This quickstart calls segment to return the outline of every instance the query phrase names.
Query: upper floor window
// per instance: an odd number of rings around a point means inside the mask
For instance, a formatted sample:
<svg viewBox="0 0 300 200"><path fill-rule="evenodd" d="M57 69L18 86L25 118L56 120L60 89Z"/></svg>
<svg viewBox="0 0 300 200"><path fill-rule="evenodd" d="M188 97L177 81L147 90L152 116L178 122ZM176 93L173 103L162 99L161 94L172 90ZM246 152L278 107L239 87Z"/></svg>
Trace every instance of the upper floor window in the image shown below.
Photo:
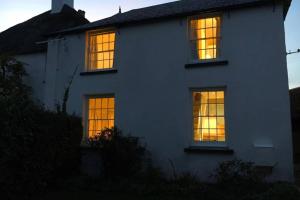
<svg viewBox="0 0 300 200"><path fill-rule="evenodd" d="M224 90L216 91L211 90L205 91L193 92L193 107L194 129L194 142L225 142L225 125L224 102Z"/></svg>
<svg viewBox="0 0 300 200"><path fill-rule="evenodd" d="M109 69L113 68L114 62L115 37L115 32L92 32L88 33L88 38L87 59L87 70L90 71L98 70Z"/></svg>
<svg viewBox="0 0 300 200"><path fill-rule="evenodd" d="M202 18L192 19L190 22L190 41L191 39L193 58L196 60L201 60L214 59L218 57L219 51L220 25L220 17L210 17L206 18Z"/></svg>

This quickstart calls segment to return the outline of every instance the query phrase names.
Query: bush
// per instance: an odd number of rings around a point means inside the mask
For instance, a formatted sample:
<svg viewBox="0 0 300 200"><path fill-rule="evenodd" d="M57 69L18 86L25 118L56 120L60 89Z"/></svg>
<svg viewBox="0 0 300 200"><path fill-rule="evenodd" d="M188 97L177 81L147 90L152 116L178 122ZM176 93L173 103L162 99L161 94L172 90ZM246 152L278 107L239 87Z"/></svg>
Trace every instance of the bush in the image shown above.
<svg viewBox="0 0 300 200"><path fill-rule="evenodd" d="M239 185L245 183L249 184L253 184L262 183L265 177L261 175L252 162L246 162L239 160L234 160L230 161L221 162L215 171L214 175L213 175L216 180L218 184L227 185L227 184L234 185Z"/></svg>
<svg viewBox="0 0 300 200"><path fill-rule="evenodd" d="M233 199L237 198L242 199L252 199L252 195L260 193L266 190L268 186L265 180L265 176L261 173L257 169L254 165L254 163L241 161L242 160L233 160L231 161L227 161L223 162L218 166L213 175L217 182L216 187L220 194L227 193L232 195L232 197L228 194L226 199Z"/></svg>
<svg viewBox="0 0 300 200"><path fill-rule="evenodd" d="M30 92L30 88L23 84L23 78L26 74L21 63L13 59L0 57L0 160L0 194L3 199L31 199L32 196L44 190L48 185L56 180L56 178L65 176L78 166L80 160L79 147L81 140L82 127L80 119L74 116L70 116L66 114L47 111L42 107L35 104L31 99Z"/></svg>
<svg viewBox="0 0 300 200"><path fill-rule="evenodd" d="M299 189L295 186L287 183L279 182L280 183L276 183L272 184L270 188L264 193L257 198L254 199L261 200L280 200L284 199L289 200L299 200L300 198L300 193Z"/></svg>
<svg viewBox="0 0 300 200"><path fill-rule="evenodd" d="M135 137L128 136L124 136L120 130L116 128L106 129L102 131L93 138L92 137L89 141L92 147L96 148L99 154L101 161L102 169L99 169L105 178L113 180L125 178L130 179L134 178L142 174L146 167L147 161L149 161L147 157L147 152L145 146L141 144L139 138Z"/></svg>

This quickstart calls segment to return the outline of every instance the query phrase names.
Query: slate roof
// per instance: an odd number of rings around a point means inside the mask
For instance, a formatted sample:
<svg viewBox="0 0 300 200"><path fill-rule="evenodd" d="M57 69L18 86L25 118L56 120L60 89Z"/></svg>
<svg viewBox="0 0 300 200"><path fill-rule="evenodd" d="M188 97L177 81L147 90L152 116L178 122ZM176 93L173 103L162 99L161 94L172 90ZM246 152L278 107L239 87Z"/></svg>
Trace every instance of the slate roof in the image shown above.
<svg viewBox="0 0 300 200"><path fill-rule="evenodd" d="M52 34L64 34L69 33L80 32L93 29L98 28L113 26L117 26L126 24L143 22L147 21L181 16L185 16L201 12L210 11L216 11L230 9L238 8L247 6L251 6L260 5L268 3L272 3L276 1L280 1L284 2L285 7L285 11L284 15L286 15L291 2L291 0L181 0L177 1L163 4L143 8L139 9L135 9L127 12L117 14L110 17L81 26L73 28L60 31Z"/></svg>
<svg viewBox="0 0 300 200"><path fill-rule="evenodd" d="M66 5L65 5L60 13L52 14L51 15L51 11L48 11L32 18L24 22L10 28L0 33L0 54L7 54L16 55L43 52L47 50L47 44L37 44L37 42L41 42L47 40L46 34L60 30L77 26L89 23L89 21L72 8Z"/></svg>

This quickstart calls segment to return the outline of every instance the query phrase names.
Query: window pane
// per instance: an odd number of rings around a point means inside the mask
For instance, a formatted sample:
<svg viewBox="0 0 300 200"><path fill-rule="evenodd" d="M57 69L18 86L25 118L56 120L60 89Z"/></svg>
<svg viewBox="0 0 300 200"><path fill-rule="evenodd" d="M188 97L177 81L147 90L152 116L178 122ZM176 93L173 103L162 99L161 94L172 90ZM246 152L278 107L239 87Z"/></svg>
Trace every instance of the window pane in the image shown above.
<svg viewBox="0 0 300 200"><path fill-rule="evenodd" d="M111 33L110 36L110 41L115 41L115 33Z"/></svg>
<svg viewBox="0 0 300 200"><path fill-rule="evenodd" d="M215 39L207 39L206 41L206 45L205 49L212 49L216 48L215 45Z"/></svg>
<svg viewBox="0 0 300 200"><path fill-rule="evenodd" d="M205 23L205 19L200 19L199 21L198 19L199 27L200 28L205 28L206 27Z"/></svg>
<svg viewBox="0 0 300 200"><path fill-rule="evenodd" d="M216 58L217 54L217 40L219 36L217 33L219 33L220 26L219 23L219 17L214 17L212 18L208 18L192 20L191 23L191 37L192 43L197 47L192 47L192 55L196 55L197 53L198 59L212 59ZM197 41L196 43L192 42L196 40Z"/></svg>
<svg viewBox="0 0 300 200"><path fill-rule="evenodd" d="M97 44L97 50L96 48L95 52L103 51L103 45L101 44Z"/></svg>
<svg viewBox="0 0 300 200"><path fill-rule="evenodd" d="M223 129L225 128L225 122L224 117L217 117L217 128L220 129L220 128Z"/></svg>
<svg viewBox="0 0 300 200"><path fill-rule="evenodd" d="M114 110L113 109L109 109L108 112L108 119L114 119Z"/></svg>
<svg viewBox="0 0 300 200"><path fill-rule="evenodd" d="M96 35L98 36L93 36L97 38L97 43L100 44L103 42L103 36L101 35Z"/></svg>
<svg viewBox="0 0 300 200"><path fill-rule="evenodd" d="M210 125L210 129L216 129L217 127L217 121L216 117L211 117L209 118L210 122L209 120Z"/></svg>
<svg viewBox="0 0 300 200"><path fill-rule="evenodd" d="M202 133L203 141L210 141L209 130L210 129L202 129Z"/></svg>
<svg viewBox="0 0 300 200"><path fill-rule="evenodd" d="M97 61L97 69L103 69L103 61Z"/></svg>
<svg viewBox="0 0 300 200"><path fill-rule="evenodd" d="M88 127L89 125L89 130L95 130L95 122L94 124L95 120L89 120L89 124Z"/></svg>
<svg viewBox="0 0 300 200"><path fill-rule="evenodd" d="M208 103L209 95L209 93L207 92L201 92L201 103Z"/></svg>
<svg viewBox="0 0 300 200"><path fill-rule="evenodd" d="M213 92L209 92L209 103L216 103L216 97L217 99L216 92L212 91Z"/></svg>
<svg viewBox="0 0 300 200"><path fill-rule="evenodd" d="M112 43L109 43L109 50L114 50L114 42L110 42Z"/></svg>
<svg viewBox="0 0 300 200"><path fill-rule="evenodd" d="M101 119L102 114L101 113L101 109L96 109L95 112L95 119Z"/></svg>
<svg viewBox="0 0 300 200"><path fill-rule="evenodd" d="M110 64L109 60L104 60L104 68L110 68Z"/></svg>
<svg viewBox="0 0 300 200"><path fill-rule="evenodd" d="M201 116L208 116L209 110L209 104L201 104L200 115Z"/></svg>
<svg viewBox="0 0 300 200"><path fill-rule="evenodd" d="M217 129L210 129L210 134L209 132L210 138L212 141L217 141L218 140Z"/></svg>
<svg viewBox="0 0 300 200"><path fill-rule="evenodd" d="M104 128L110 128L114 126L114 98L110 97L111 98L93 98L89 99L88 104L89 102L88 119L88 129L89 137L93 137L96 133L100 133ZM92 109L90 108L93 107Z"/></svg>
<svg viewBox="0 0 300 200"><path fill-rule="evenodd" d="M220 116L224 116L224 104L217 104L217 115Z"/></svg>
<svg viewBox="0 0 300 200"><path fill-rule="evenodd" d="M114 110L114 103L115 105L114 100L114 98L109 98L108 101L108 108L113 108Z"/></svg>
<svg viewBox="0 0 300 200"><path fill-rule="evenodd" d="M89 70L102 69L112 68L113 64L114 55L115 41L115 33L100 33L98 34L90 35L90 41L88 49L88 67L87 67Z"/></svg>
<svg viewBox="0 0 300 200"><path fill-rule="evenodd" d="M114 58L114 52L110 52L110 59L113 60Z"/></svg>
<svg viewBox="0 0 300 200"><path fill-rule="evenodd" d="M224 91L204 91L202 92L193 92L193 114L194 122L193 126L194 130L194 141L225 141L225 129L224 106ZM199 128L201 131L199 132Z"/></svg>
<svg viewBox="0 0 300 200"><path fill-rule="evenodd" d="M213 28L208 28L210 29L206 29L206 38L213 38L214 36L213 32Z"/></svg>
<svg viewBox="0 0 300 200"><path fill-rule="evenodd" d="M102 109L107 108L108 108L108 98L102 98L102 108L101 106Z"/></svg>
<svg viewBox="0 0 300 200"><path fill-rule="evenodd" d="M105 43L109 42L109 34L103 34L103 43Z"/></svg>
<svg viewBox="0 0 300 200"><path fill-rule="evenodd" d="M103 43L103 51L108 51L109 49L109 43Z"/></svg>
<svg viewBox="0 0 300 200"><path fill-rule="evenodd" d="M105 128L109 128L109 121L107 120L103 120L103 124L102 128L105 129Z"/></svg>
<svg viewBox="0 0 300 200"><path fill-rule="evenodd" d="M207 18L206 21L206 28L213 27L213 18Z"/></svg>
<svg viewBox="0 0 300 200"><path fill-rule="evenodd" d="M109 120L109 128L113 128L114 126L114 120Z"/></svg>
<svg viewBox="0 0 300 200"><path fill-rule="evenodd" d="M202 117L202 127L200 127L206 129L209 128L209 118L207 117Z"/></svg>
<svg viewBox="0 0 300 200"><path fill-rule="evenodd" d="M206 51L206 58L209 59L214 58L214 50L213 49L209 49L207 50Z"/></svg>
<svg viewBox="0 0 300 200"><path fill-rule="evenodd" d="M217 114L217 105L215 104L209 104L209 110L208 108L209 112L209 116L216 116Z"/></svg>
<svg viewBox="0 0 300 200"><path fill-rule="evenodd" d="M95 99L89 99L89 109L91 109L95 108Z"/></svg>
<svg viewBox="0 0 300 200"><path fill-rule="evenodd" d="M201 133L201 129L195 129L194 132L194 140L197 141L201 141L202 139Z"/></svg>

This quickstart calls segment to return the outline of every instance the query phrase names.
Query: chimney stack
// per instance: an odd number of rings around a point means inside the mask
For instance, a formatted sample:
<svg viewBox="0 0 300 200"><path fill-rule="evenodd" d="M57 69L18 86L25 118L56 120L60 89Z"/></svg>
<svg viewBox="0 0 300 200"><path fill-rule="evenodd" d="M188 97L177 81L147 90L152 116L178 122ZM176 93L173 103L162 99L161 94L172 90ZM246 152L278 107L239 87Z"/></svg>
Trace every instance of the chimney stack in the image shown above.
<svg viewBox="0 0 300 200"><path fill-rule="evenodd" d="M64 5L67 5L71 7L72 8L74 8L74 0L52 0L52 6L51 13L57 13L61 12L62 9Z"/></svg>
<svg viewBox="0 0 300 200"><path fill-rule="evenodd" d="M85 17L85 11L82 10L78 10L78 12L81 16Z"/></svg>

